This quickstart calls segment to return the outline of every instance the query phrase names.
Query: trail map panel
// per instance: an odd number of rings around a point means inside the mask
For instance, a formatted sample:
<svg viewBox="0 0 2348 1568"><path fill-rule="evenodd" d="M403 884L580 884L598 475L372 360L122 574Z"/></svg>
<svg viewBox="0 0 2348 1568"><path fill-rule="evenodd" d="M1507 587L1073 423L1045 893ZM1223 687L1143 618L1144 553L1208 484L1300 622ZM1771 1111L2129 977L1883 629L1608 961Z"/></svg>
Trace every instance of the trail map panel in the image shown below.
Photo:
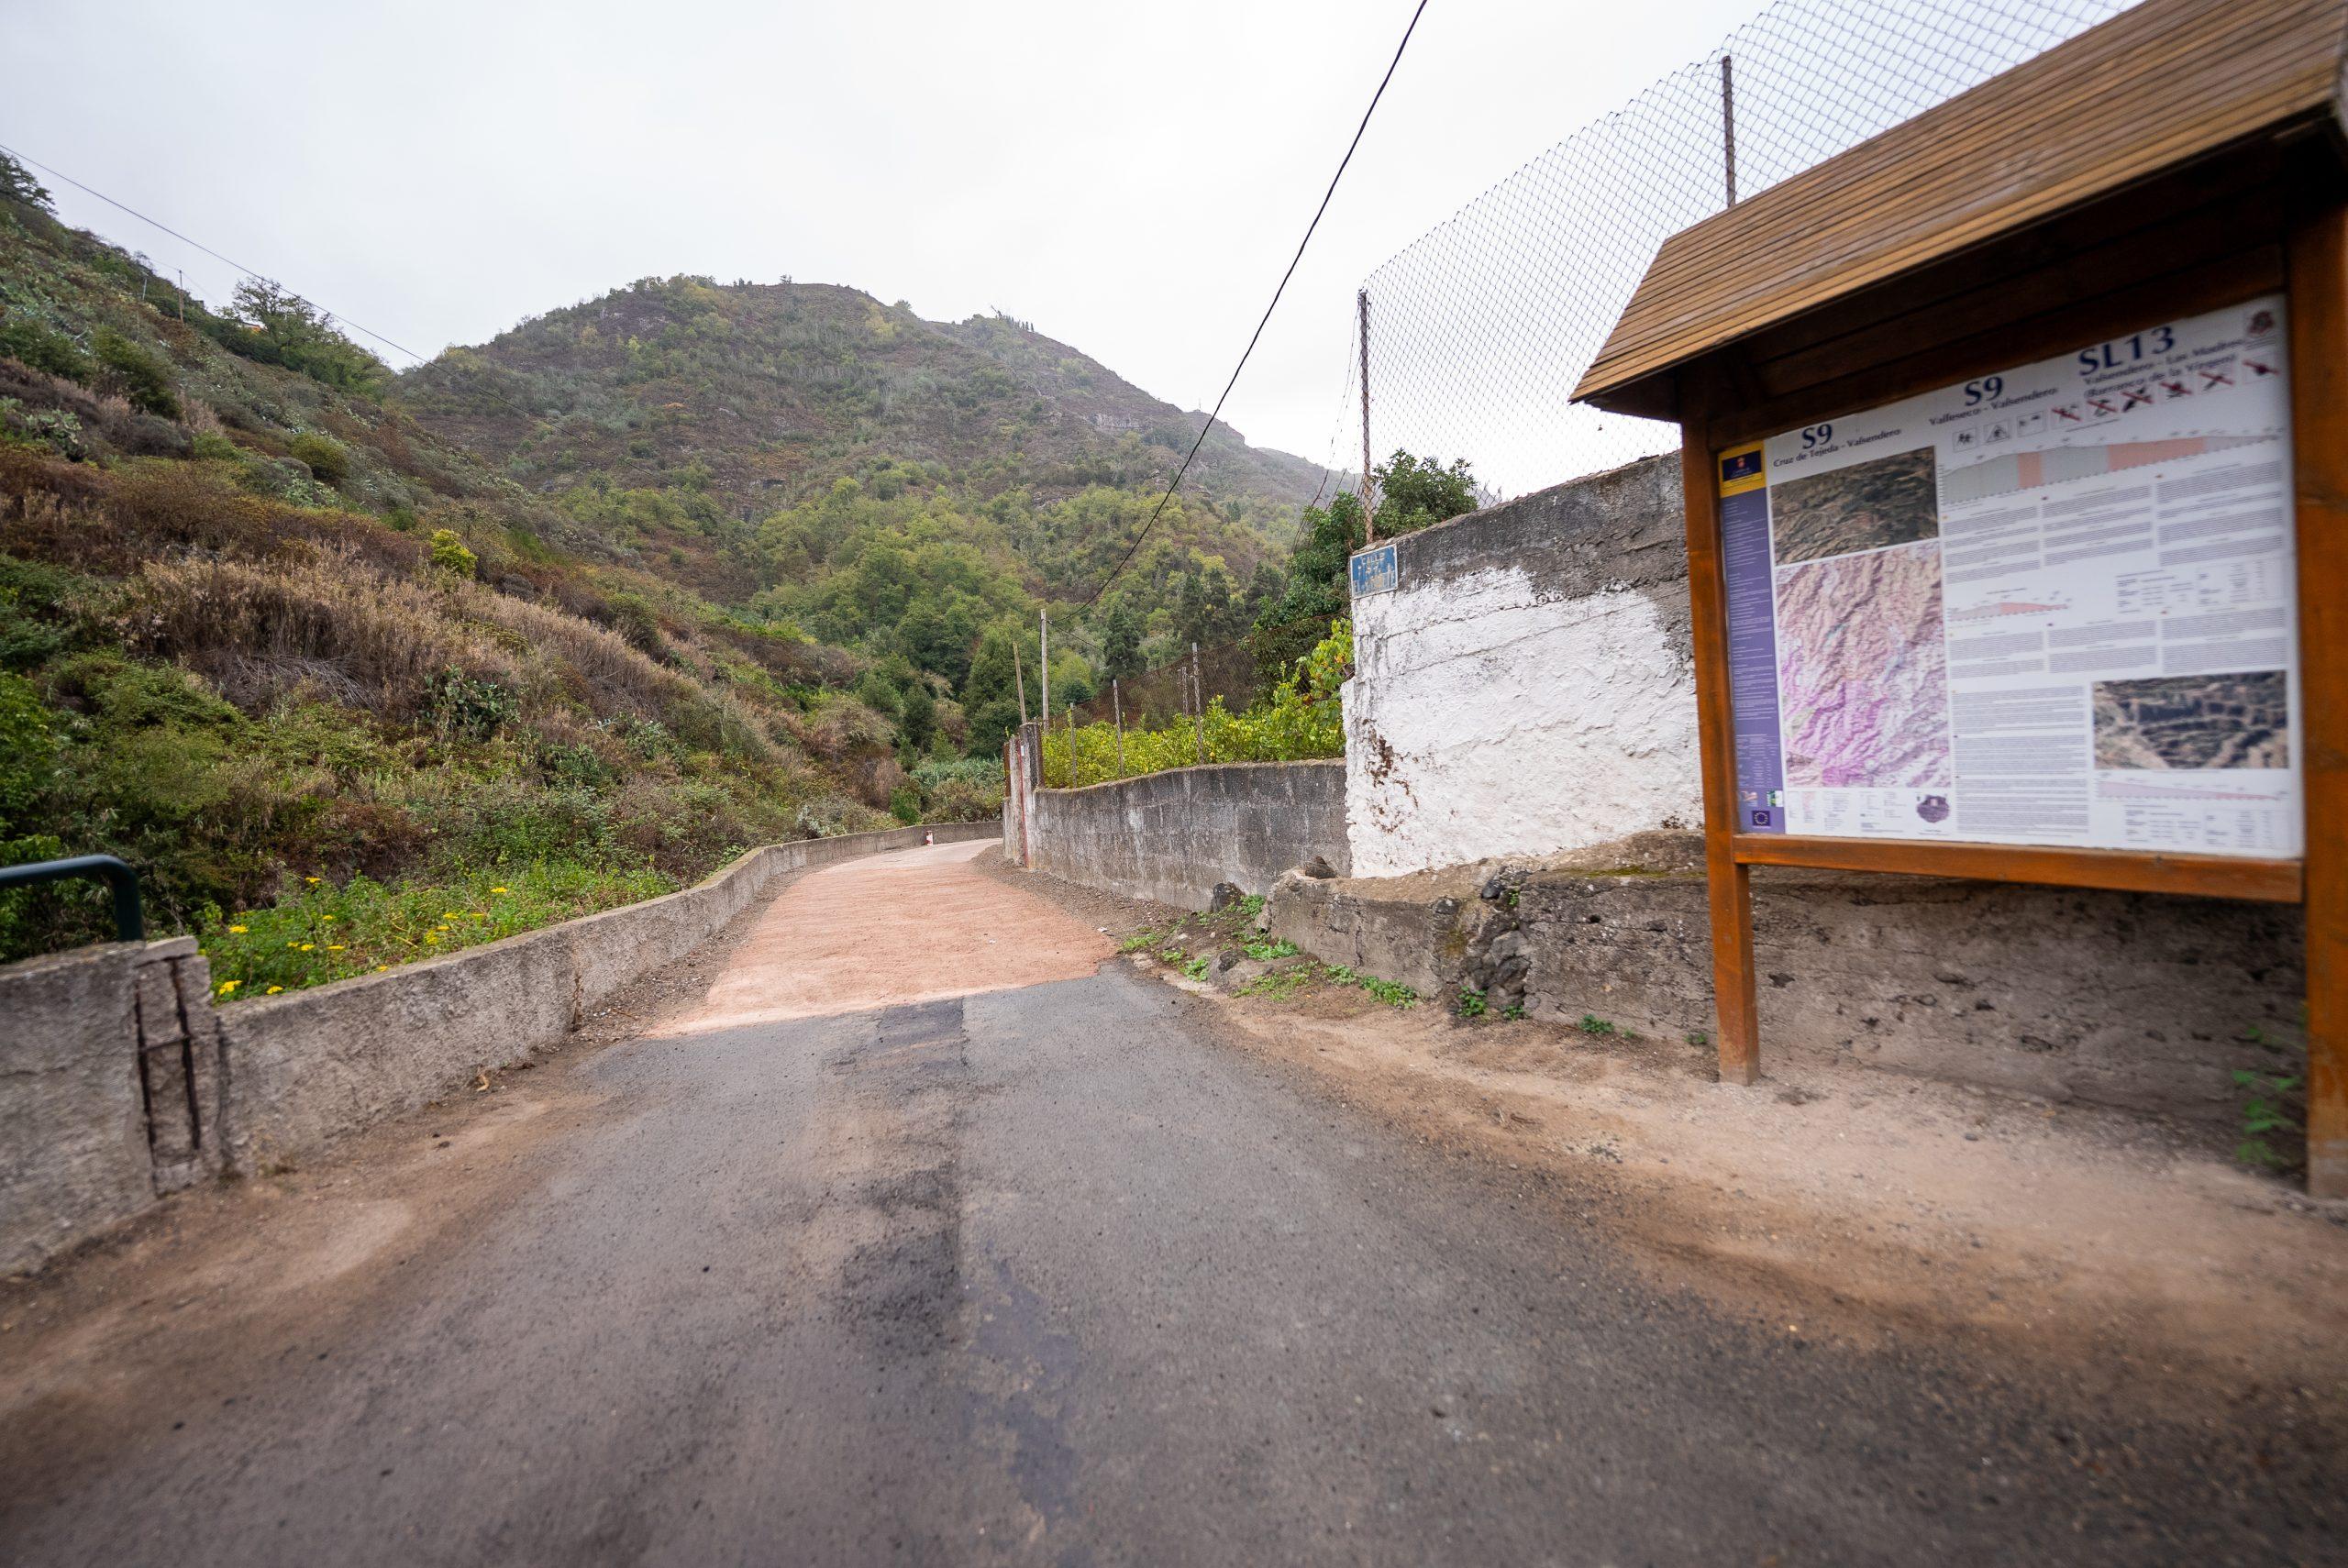
<svg viewBox="0 0 2348 1568"><path fill-rule="evenodd" d="M1721 515L1741 831L2291 857L2301 852L2291 465L2282 298L2272 297L2185 320L1720 454Z"/></svg>

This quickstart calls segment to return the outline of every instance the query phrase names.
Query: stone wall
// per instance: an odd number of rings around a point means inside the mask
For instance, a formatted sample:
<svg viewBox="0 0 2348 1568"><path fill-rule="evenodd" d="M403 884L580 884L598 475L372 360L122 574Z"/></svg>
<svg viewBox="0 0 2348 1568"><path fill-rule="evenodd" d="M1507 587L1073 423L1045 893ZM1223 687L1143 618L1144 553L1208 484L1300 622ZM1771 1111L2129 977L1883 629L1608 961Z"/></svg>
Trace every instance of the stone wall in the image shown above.
<svg viewBox="0 0 2348 1568"><path fill-rule="evenodd" d="M983 823L915 827L761 847L691 889L394 969L215 1010L207 966L191 938L85 947L0 969L0 1271L22 1270L146 1209L161 1195L227 1168L252 1169L313 1154L338 1136L433 1098L483 1069L513 1064L561 1041L589 1011L638 977L687 955L792 871L920 844L925 831L944 844L992 836L998 829Z"/></svg>
<svg viewBox="0 0 2348 1568"><path fill-rule="evenodd" d="M1840 1058L2001 1091L2114 1106L2196 1121L2219 1136L2239 1115L2231 1069L2298 1070L2303 923L2297 907L1922 878L1757 867L1753 877L1763 1066ZM1282 878L1265 912L1271 932L1318 956L1406 983L1445 1003L1464 986L1485 993L1488 1007L1575 1023L1588 1016L1629 1032L1686 1043L1707 1064L1712 1019L1706 889L1698 834L1655 833L1572 854L1389 878Z"/></svg>
<svg viewBox="0 0 2348 1568"><path fill-rule="evenodd" d="M151 943L115 943L40 957L1 968L0 972L0 1273L24 1269L94 1231L141 1211L161 1197L221 1167L223 1061L206 966L191 938Z"/></svg>
<svg viewBox="0 0 2348 1568"><path fill-rule="evenodd" d="M1265 893L1283 872L1318 856L1340 873L1350 866L1345 825L1345 764L1334 761L1197 766L1074 790L1036 790L1027 796L1031 867L1084 884L1191 908L1203 908L1217 883L1230 881L1251 892Z"/></svg>
<svg viewBox="0 0 2348 1568"><path fill-rule="evenodd" d="M1683 517L1676 455L1562 485L1397 538L1398 588L1355 602L1356 678L1346 688L1348 836L1356 867L1364 876L1395 875L1500 856L1541 855L1598 844L1645 830L1699 825L1701 803Z"/></svg>

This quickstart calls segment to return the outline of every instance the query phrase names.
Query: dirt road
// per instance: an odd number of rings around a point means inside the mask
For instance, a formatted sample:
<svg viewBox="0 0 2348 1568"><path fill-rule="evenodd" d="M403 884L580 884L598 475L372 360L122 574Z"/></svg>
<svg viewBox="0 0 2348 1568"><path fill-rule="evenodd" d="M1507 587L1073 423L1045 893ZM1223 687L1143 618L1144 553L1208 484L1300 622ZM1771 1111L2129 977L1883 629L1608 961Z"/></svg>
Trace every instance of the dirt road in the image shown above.
<svg viewBox="0 0 2348 1568"><path fill-rule="evenodd" d="M369 1137L335 1164L204 1195L53 1278L0 1293L0 1561L27 1563L1519 1562L2319 1562L2341 1552L2333 1414L2290 1389L2248 1388L2223 1419L2170 1417L1902 1324L1871 1344L1819 1339L1660 1284L1631 1263L1601 1212L1609 1189L1443 1148L1347 1106L1326 1077L1226 1039L1217 1007L1112 962L1102 933L943 848L836 867L796 882L676 1008L641 1029Z"/></svg>
<svg viewBox="0 0 2348 1568"><path fill-rule="evenodd" d="M1078 923L1042 899L1006 897L1002 885L973 871L970 863L993 846L977 842L934 846L842 864L797 879L772 903L734 951L704 1001L665 1025L666 1034L736 1027L1039 984L1089 974L1114 950L1106 935Z"/></svg>

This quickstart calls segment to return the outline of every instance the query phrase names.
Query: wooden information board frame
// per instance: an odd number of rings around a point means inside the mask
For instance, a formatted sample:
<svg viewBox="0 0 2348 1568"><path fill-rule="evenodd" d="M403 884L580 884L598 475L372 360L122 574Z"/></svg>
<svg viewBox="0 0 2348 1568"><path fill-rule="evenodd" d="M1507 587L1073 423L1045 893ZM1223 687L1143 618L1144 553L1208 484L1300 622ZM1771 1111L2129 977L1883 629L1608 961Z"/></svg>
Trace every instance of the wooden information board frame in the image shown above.
<svg viewBox="0 0 2348 1568"><path fill-rule="evenodd" d="M2308 1181L2318 1196L2348 1197L2348 164L2336 103L2343 7L2338 0L2148 0L2135 11L1757 198L1669 241L1576 396L1604 407L1680 421L1721 1078L1749 1085L1761 1072L1749 872L1756 865L1904 873L2303 904L2307 922ZM2048 359L2146 327L2280 293L2287 297L2297 569L2304 852L2300 860L1739 832L1720 456L1731 448ZM2084 161L2068 206L2026 187L2010 194L2004 225L1962 188L1963 160L1947 149L1967 128L2077 124L2081 82L2125 75L2132 57L2160 58L2171 90L2198 49L2214 78L2253 83L2239 55L2258 48L2281 60L2325 42L2320 61L2288 61L2307 83L2252 105L2265 121L2219 128L2168 163L2121 169L2099 192ZM1863 237L1842 242L1850 282L1841 293L1792 255L1840 226ZM1919 205L1917 216L1886 210L1886 190ZM2065 173L2060 148L2036 171L2043 180ZM1972 226L1950 236L1954 212Z"/></svg>

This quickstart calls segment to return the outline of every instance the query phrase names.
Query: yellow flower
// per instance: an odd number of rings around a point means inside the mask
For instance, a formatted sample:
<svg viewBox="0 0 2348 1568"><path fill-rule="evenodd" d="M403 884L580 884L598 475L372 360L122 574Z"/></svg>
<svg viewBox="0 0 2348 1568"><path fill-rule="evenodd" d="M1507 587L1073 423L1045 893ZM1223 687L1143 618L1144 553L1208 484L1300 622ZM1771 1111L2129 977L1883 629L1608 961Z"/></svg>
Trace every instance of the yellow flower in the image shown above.
<svg viewBox="0 0 2348 1568"><path fill-rule="evenodd" d="M321 878L315 876L309 876L305 878L305 883L311 885L316 885L321 882Z"/></svg>
<svg viewBox="0 0 2348 1568"><path fill-rule="evenodd" d="M218 988L218 995L227 996L232 994L238 988L239 982L234 979L230 979L221 983Z"/></svg>
<svg viewBox="0 0 2348 1568"><path fill-rule="evenodd" d="M331 922L335 921L337 917L331 914L325 914L320 918L327 922Z"/></svg>
<svg viewBox="0 0 2348 1568"><path fill-rule="evenodd" d="M345 948L345 944L327 944L327 950L331 952L338 951L343 951Z"/></svg>
<svg viewBox="0 0 2348 1568"><path fill-rule="evenodd" d="M507 888L501 886L489 889L494 894L504 894L509 891Z"/></svg>
<svg viewBox="0 0 2348 1568"><path fill-rule="evenodd" d="M272 995L280 993L283 988L282 986L273 985L267 988L265 994Z"/></svg>
<svg viewBox="0 0 2348 1568"><path fill-rule="evenodd" d="M437 930L426 933L425 938L427 943L437 943L438 939Z"/></svg>
<svg viewBox="0 0 2348 1568"><path fill-rule="evenodd" d="M299 944L293 940L289 939L285 944L290 948L296 948Z"/></svg>
<svg viewBox="0 0 2348 1568"><path fill-rule="evenodd" d="M387 970L390 966L386 964L380 964L375 967L375 972L383 972Z"/></svg>
<svg viewBox="0 0 2348 1568"><path fill-rule="evenodd" d="M299 944L298 950L306 952L314 950L316 944L308 943L304 943Z"/></svg>
<svg viewBox="0 0 2348 1568"><path fill-rule="evenodd" d="M231 924L227 928L229 933L241 934L248 933L248 926L244 924Z"/></svg>
<svg viewBox="0 0 2348 1568"><path fill-rule="evenodd" d="M442 918L445 921L452 921L460 917L457 911L444 911Z"/></svg>

